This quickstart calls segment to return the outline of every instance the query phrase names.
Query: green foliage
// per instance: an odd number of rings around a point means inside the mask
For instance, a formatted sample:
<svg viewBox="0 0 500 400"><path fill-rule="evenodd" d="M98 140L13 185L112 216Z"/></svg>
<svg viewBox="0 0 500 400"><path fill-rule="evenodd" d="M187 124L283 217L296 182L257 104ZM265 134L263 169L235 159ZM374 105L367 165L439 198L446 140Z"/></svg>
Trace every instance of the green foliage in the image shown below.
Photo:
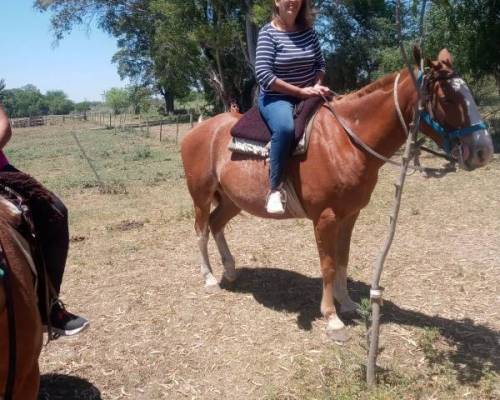
<svg viewBox="0 0 500 400"><path fill-rule="evenodd" d="M174 99L184 98L193 88L203 91L206 100L220 110L227 106L232 98L236 98L245 109L250 105L254 88L253 63L256 35L256 25L261 26L270 19L273 1L268 0L116 0L112 2L105 0L36 0L35 5L39 10L51 12L53 28L57 39L61 39L77 25L97 20L100 27L117 38L119 50L113 59L121 76L130 78L136 85L149 88L163 97L166 113L173 111ZM389 72L402 68L403 62L399 48L395 19L396 2L392 0L315 0L314 4L317 12L316 28L320 36L327 63L327 82L336 92L355 89ZM462 0L438 0L427 3L425 31L427 36L424 47L433 58L441 48L448 47L455 57L457 70L462 73L474 89L479 90L492 75L496 80L497 91L500 87L500 41L494 39L500 37L500 3L489 0L477 0L473 2ZM401 1L401 14L403 23L402 38L409 48L418 35L421 0Z"/></svg>
<svg viewBox="0 0 500 400"><path fill-rule="evenodd" d="M0 102L3 102L3 100L5 93L5 83L4 79L0 79Z"/></svg>
<svg viewBox="0 0 500 400"><path fill-rule="evenodd" d="M92 106L96 104L96 102L82 101L84 102L75 103L74 106L74 110L79 113L82 113L91 110Z"/></svg>
<svg viewBox="0 0 500 400"><path fill-rule="evenodd" d="M59 90L52 91L47 91L45 98L45 102L48 108L49 114L56 115L65 115L69 113L74 110L75 106L73 102L67 98L67 95L63 91Z"/></svg>
<svg viewBox="0 0 500 400"><path fill-rule="evenodd" d="M106 91L104 95L106 103L113 111L115 115L120 113L124 111L130 104L128 91L126 89L118 88L111 88L110 90Z"/></svg>
<svg viewBox="0 0 500 400"><path fill-rule="evenodd" d="M500 38L500 2L488 0L467 1L463 0L453 0L455 1L438 2L431 7L427 15L426 24L427 37L426 44L430 54L434 57L442 47L447 47L454 57L454 67L467 78L468 82L476 91L480 91L487 83L489 75L495 77L496 81L497 91L500 95L500 42L497 38Z"/></svg>
<svg viewBox="0 0 500 400"><path fill-rule="evenodd" d="M151 106L151 90L147 87L136 85L132 85L127 88L128 94L129 103L132 108L133 113L138 114L143 113L147 113Z"/></svg>
<svg viewBox="0 0 500 400"><path fill-rule="evenodd" d="M43 95L41 93L34 85L27 85L21 88L4 90L4 94L3 103L6 111L11 118L22 117L26 117L40 115L47 115L49 110Z"/></svg>

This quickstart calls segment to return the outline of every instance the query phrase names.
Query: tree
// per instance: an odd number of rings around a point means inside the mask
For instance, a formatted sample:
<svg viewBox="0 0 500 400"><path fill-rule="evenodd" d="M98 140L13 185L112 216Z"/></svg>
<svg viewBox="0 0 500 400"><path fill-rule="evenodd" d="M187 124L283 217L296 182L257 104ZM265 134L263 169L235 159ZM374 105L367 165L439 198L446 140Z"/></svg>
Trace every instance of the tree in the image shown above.
<svg viewBox="0 0 500 400"><path fill-rule="evenodd" d="M5 95L5 89L6 85L4 79L0 79L0 103L4 101L3 100Z"/></svg>
<svg viewBox="0 0 500 400"><path fill-rule="evenodd" d="M128 101L132 109L135 114L139 114L142 112L147 112L151 105L151 92L148 88L143 86L132 85L127 88L128 94Z"/></svg>
<svg viewBox="0 0 500 400"><path fill-rule="evenodd" d="M58 115L64 115L69 113L74 110L75 106L73 102L67 98L67 95L63 91L59 90L55 90L53 91L47 91L44 99L47 106L49 114Z"/></svg>
<svg viewBox="0 0 500 400"><path fill-rule="evenodd" d="M452 0L448 1L438 1L430 7L426 20L427 38L426 42L427 48L431 54L437 54L441 48L447 47L454 56L454 65L457 70L468 77L468 82L477 88L479 88L487 75L495 77L498 93L500 93L500 1L484 0L467 1L463 0Z"/></svg>
<svg viewBox="0 0 500 400"><path fill-rule="evenodd" d="M326 82L336 90L342 91L354 89L366 84L381 74L392 71L394 66L392 61L390 66L384 64L385 56L397 48L395 33L394 2L379 0L349 0L341 2L333 0L325 0L318 3L319 11L317 22L317 29L320 35L326 55L327 65L327 73ZM406 8L402 11L406 14L408 10ZM399 62L398 68L403 64ZM389 71L385 69L389 67Z"/></svg>
<svg viewBox="0 0 500 400"><path fill-rule="evenodd" d="M246 22L251 14L249 7L253 2L249 0L191 0L187 1L175 0L116 0L112 2L101 0L74 0L70 2L62 0L37 0L34 5L43 11L53 12L52 23L56 38L61 39L76 25L97 18L100 27L119 38L120 51L114 59L119 65L119 72L124 76L134 76L142 83L149 82L157 87L167 101L172 102L172 97L180 92L187 93L190 86L200 85L215 96L221 106L227 106L232 97L248 97L254 82L251 62L245 41L246 36Z"/></svg>
<svg viewBox="0 0 500 400"><path fill-rule="evenodd" d="M106 103L113 111L115 115L122 112L130 105L128 92L126 89L118 88L111 88L110 90L106 91L104 95Z"/></svg>
<svg viewBox="0 0 500 400"><path fill-rule="evenodd" d="M74 110L79 113L83 113L87 111L91 110L92 106L96 104L95 102L83 101L82 102L76 103L74 105Z"/></svg>
<svg viewBox="0 0 500 400"><path fill-rule="evenodd" d="M48 107L43 96L38 89L33 85L29 84L21 88L15 89L4 90L4 105L7 112L11 118L28 117L40 115L46 115L48 112Z"/></svg>

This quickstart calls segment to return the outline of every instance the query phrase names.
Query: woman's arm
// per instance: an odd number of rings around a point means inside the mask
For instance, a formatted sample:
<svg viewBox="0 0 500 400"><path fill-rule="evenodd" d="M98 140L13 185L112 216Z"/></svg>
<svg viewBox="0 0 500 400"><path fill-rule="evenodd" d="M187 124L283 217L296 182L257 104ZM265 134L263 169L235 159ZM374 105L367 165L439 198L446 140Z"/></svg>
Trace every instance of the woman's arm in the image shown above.
<svg viewBox="0 0 500 400"><path fill-rule="evenodd" d="M0 150L2 150L9 141L12 135L12 132L10 124L8 117L3 108L1 104L0 105Z"/></svg>
<svg viewBox="0 0 500 400"><path fill-rule="evenodd" d="M276 78L272 84L270 88L274 91L295 97L305 99L314 96L320 95L319 89L314 87L307 87L301 88L294 85L288 83L278 78Z"/></svg>

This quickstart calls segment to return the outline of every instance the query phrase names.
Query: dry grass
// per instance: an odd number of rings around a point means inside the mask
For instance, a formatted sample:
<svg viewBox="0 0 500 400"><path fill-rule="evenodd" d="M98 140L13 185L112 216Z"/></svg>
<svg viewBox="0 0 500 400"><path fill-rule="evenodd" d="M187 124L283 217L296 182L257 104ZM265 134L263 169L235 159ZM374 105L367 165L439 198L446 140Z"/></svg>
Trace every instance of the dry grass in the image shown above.
<svg viewBox="0 0 500 400"><path fill-rule="evenodd" d="M57 340L44 349L41 357L42 383L41 398L72 400L81 399L412 399L495 399L500 397L499 293L500 241L500 159L481 171L455 173L443 179L427 180L416 174L408 178L397 235L383 277L386 298L381 340L380 385L376 391L368 392L363 382L366 347L364 324L351 324L351 341L340 347L327 340L319 310L321 286L316 249L309 221L293 220L279 222L259 219L244 214L234 219L227 230L227 239L236 258L240 279L233 288L214 294L204 293L198 269L198 256L190 200L184 184L178 151L173 139L160 143L154 135L97 130L87 125L16 130L10 153L14 164L39 178L63 197L71 212L72 243L62 294L70 309L91 318L91 329L77 337ZM369 207L362 214L354 232L350 270L350 290L357 301L367 297L371 266L385 235L396 171L385 167ZM74 130L105 184L127 190L100 192L90 169L67 131ZM219 277L222 271L213 241L209 248L213 265Z"/></svg>

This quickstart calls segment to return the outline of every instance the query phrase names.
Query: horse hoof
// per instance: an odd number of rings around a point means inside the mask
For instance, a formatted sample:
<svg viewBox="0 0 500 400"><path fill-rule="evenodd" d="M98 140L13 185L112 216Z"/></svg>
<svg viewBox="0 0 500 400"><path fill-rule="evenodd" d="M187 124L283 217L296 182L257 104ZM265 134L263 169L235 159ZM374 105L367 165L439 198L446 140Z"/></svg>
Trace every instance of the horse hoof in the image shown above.
<svg viewBox="0 0 500 400"><path fill-rule="evenodd" d="M236 282L237 278L237 272L233 272L235 273L227 274L224 273L222 279L228 283L228 284L232 284Z"/></svg>
<svg viewBox="0 0 500 400"><path fill-rule="evenodd" d="M343 327L345 328L335 329L328 329L327 328L326 333L329 339L333 341L343 343L349 340L350 338L347 328Z"/></svg>
<svg viewBox="0 0 500 400"><path fill-rule="evenodd" d="M225 276L223 276L220 283L220 287L223 289L231 289L235 286L236 280L237 279L230 280Z"/></svg>

